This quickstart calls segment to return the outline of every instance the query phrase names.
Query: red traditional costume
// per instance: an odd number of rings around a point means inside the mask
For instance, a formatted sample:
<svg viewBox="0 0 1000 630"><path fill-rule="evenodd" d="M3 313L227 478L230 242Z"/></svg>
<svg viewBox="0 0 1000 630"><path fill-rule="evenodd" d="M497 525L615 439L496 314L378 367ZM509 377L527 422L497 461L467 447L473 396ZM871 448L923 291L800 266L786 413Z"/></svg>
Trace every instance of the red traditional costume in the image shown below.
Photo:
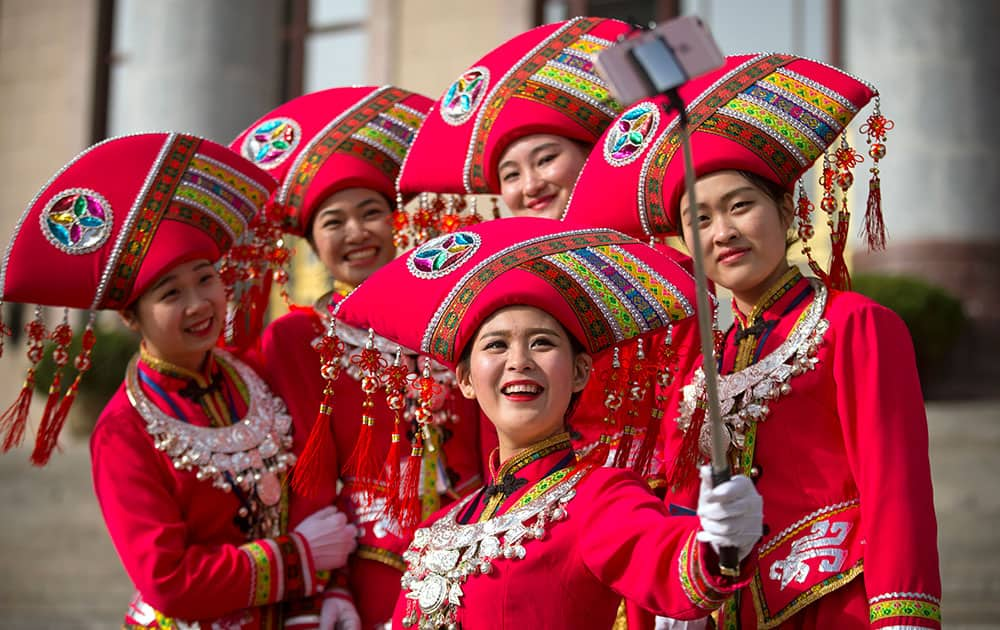
<svg viewBox="0 0 1000 630"><path fill-rule="evenodd" d="M538 628L609 628L624 595L659 613L688 618L703 617L743 582L732 584L711 573L710 548L695 541L696 519L669 516L663 504L632 471L600 467L609 444L605 438L593 456L577 459L566 433L541 441L503 464L485 489L434 515L417 533L405 557L409 564L393 627ZM608 402L606 435L615 435L618 423L648 422L653 380L671 362L669 348L652 346L649 335L689 316L683 296L693 290L691 277L672 261L626 235L602 229L574 229L561 222L535 218L515 218L484 223L431 241L378 271L338 306L336 318L352 326L367 326L406 346L416 346L446 365L455 365L485 317L510 304L533 306L550 314L591 353L606 351L615 355L632 345L645 349L631 355L638 371L622 363L592 376L589 387L602 388ZM403 288L415 299L405 317L392 309L385 287Z"/></svg>
<svg viewBox="0 0 1000 630"><path fill-rule="evenodd" d="M334 498L333 482L314 498L291 496L284 481L295 458L291 435L308 432L309 423L293 422L282 403L246 363L217 349L196 374L143 354L129 365L125 381L99 418L91 442L94 488L113 542L138 592L124 620L128 628L202 627L259 628L315 628L330 574L314 570L307 540L290 527ZM224 147L186 134L146 134L113 139L94 146L62 169L30 204L8 249L2 287L5 299L87 309L125 309L170 269L191 260L217 261L236 241L246 242L248 223L260 212L276 184L271 177ZM84 371L89 361L89 325L76 367ZM59 435L48 430L49 406L38 435L40 441ZM240 276L231 257L225 275Z"/></svg>
<svg viewBox="0 0 1000 630"><path fill-rule="evenodd" d="M760 566L749 588L727 603L718 623L722 628L845 628L860 627L939 628L940 585L925 414L909 338L899 317L859 295L838 290L849 283L843 257L848 225L846 194L854 179L851 169L862 159L841 136L849 122L873 96L877 106L863 128L873 162L866 225L870 244L882 244L878 162L885 154L885 132L893 125L880 113L874 88L830 66L781 53L730 57L724 68L681 88L691 125L693 154L697 176L728 169L753 173L792 191L800 176L824 154L822 205L833 235L833 260L829 274L812 260L808 244L803 247L813 270L824 282L803 279L794 268L748 313L739 313L723 341L720 390L723 413L732 435L731 458L735 469L755 477L764 501L766 531L760 547ZM610 197L605 208L608 224L636 235L664 236L677 233L684 175L677 116L660 113L660 100L636 102L622 117L637 125L645 117L641 141L629 144L610 131L603 142L603 162L623 168L618 183L587 178L587 164L576 193L586 184L638 190L635 196ZM675 491L667 500L690 505L695 460L704 455L708 439L702 417L704 388L700 371L684 391L680 412L668 407L666 453L678 459L669 477ZM805 244L812 235L811 205L800 187L798 236Z"/></svg>
<svg viewBox="0 0 1000 630"><path fill-rule="evenodd" d="M346 330L341 332L350 347L341 359L344 371L329 384L322 374L322 360L317 345L329 323L329 310L353 287L335 286L335 291L322 297L314 306L292 306L291 312L273 322L264 332L260 346L265 373L274 390L285 399L294 416L317 418L326 392L332 402L329 412L333 449L324 450L322 468L345 483L339 504L362 530L359 547L350 564L350 583L365 629L389 620L404 566L401 555L409 543L412 529L386 510L384 484L375 495L365 490L381 482L382 470L389 456L394 416L382 395L366 395L363 389L364 371L355 365L369 337L361 330L348 340ZM429 98L387 85L383 87L336 88L299 97L266 114L236 139L231 146L282 181L274 200L284 215L286 232L305 237L321 202L340 190L357 187L374 190L393 203L396 175L431 104ZM460 397L450 395L435 414L437 420L430 432L434 445L424 451L421 492L424 516L482 484L478 437L478 408ZM370 433L370 458L377 460L379 467L366 473L352 465L352 451L362 431ZM379 347L387 364L393 362L394 347ZM452 378L445 369L436 372L444 382ZM363 429L360 420L365 416L373 420ZM410 352L403 359L413 364L416 355ZM406 308L405 298L394 308Z"/></svg>

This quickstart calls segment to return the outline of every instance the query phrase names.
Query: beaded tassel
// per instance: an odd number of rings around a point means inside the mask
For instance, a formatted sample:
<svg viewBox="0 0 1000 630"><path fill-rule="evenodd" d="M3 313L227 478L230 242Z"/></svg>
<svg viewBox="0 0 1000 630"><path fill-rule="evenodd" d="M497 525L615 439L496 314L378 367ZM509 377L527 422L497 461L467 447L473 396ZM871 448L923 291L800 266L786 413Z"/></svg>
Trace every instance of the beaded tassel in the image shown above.
<svg viewBox="0 0 1000 630"><path fill-rule="evenodd" d="M866 134L866 142L869 146L868 153L873 160L873 166L868 170L871 174L864 226L862 232L862 237L866 240L869 250L881 250L885 249L887 237L881 205L881 198L879 162L886 155L886 147L885 143L888 131L894 128L894 122L886 118L880 111L880 97L876 94L874 98L875 103L874 110L860 129L861 133Z"/></svg>
<svg viewBox="0 0 1000 630"><path fill-rule="evenodd" d="M402 417L406 402L405 398L406 393L408 370L401 362L401 350L397 348L393 363L385 369L383 380L383 386L385 390L387 406L392 411L394 418L389 452L383 480L386 493L386 502L385 513L398 522L402 507L400 499L400 472L402 441Z"/></svg>
<svg viewBox="0 0 1000 630"><path fill-rule="evenodd" d="M482 222L477 210L477 198L474 194L468 197L468 204L467 209L468 211L462 220L462 227L470 227Z"/></svg>
<svg viewBox="0 0 1000 630"><path fill-rule="evenodd" d="M863 161L863 157L847 144L846 136L841 135L841 144L836 150L834 158L837 170L834 178L841 195L841 202L840 211L835 225L831 225L831 243L832 249L829 279L831 288L842 290L850 290L850 278L845 259L845 249L847 244L850 215L848 204L848 191L853 184L854 178L852 171L856 165Z"/></svg>
<svg viewBox="0 0 1000 630"><path fill-rule="evenodd" d="M801 179L798 183L798 192L795 212L798 222L797 234L802 244L801 250L814 274L820 278L824 278L826 274L812 255L812 248L809 244L809 240L814 236L815 232L812 222L814 206L808 197Z"/></svg>
<svg viewBox="0 0 1000 630"><path fill-rule="evenodd" d="M400 524L406 530L412 529L419 521L422 513L419 492L420 477L424 451L424 437L432 418L434 401L442 389L431 375L429 359L425 358L420 377L411 374L411 387L417 391L418 403L415 413L416 421L410 456L407 460L400 484Z"/></svg>
<svg viewBox="0 0 1000 630"><path fill-rule="evenodd" d="M28 338L28 348L26 353L31 364L29 368L22 388L18 396L9 408L0 417L0 435L3 439L0 445L0 451L5 452L19 445L23 440L33 391L35 383L35 371L44 354L43 347L47 334L40 307L35 307L35 319L26 324L25 328Z"/></svg>
<svg viewBox="0 0 1000 630"><path fill-rule="evenodd" d="M336 449L333 437L332 420L333 411L334 383L338 378L343 367L341 361L345 351L345 344L336 336L335 319L331 318L329 328L319 344L318 351L321 357L321 374L326 381L322 400L317 417L293 472L291 484L294 490L303 496L316 497L325 483L337 477L336 468Z"/></svg>
<svg viewBox="0 0 1000 630"><path fill-rule="evenodd" d="M632 469L639 475L643 475L647 473L652 457L656 442L659 437L664 408L668 398L667 392L672 383L677 360L677 353L673 346L672 331L672 324L668 324L662 339L661 349L658 358L655 362L654 407L650 410L645 433Z"/></svg>
<svg viewBox="0 0 1000 630"><path fill-rule="evenodd" d="M627 468L631 459L633 444L638 428L639 409L648 392L651 383L650 372L653 366L648 362L642 339L636 339L636 352L629 362L629 377L622 434L615 456L614 466L620 468Z"/></svg>
<svg viewBox="0 0 1000 630"><path fill-rule="evenodd" d="M613 351L611 367L597 377L603 382L605 395L604 404L606 411L603 420L604 428L598 444L586 457L595 465L602 466L606 463L617 433L618 425L617 415L624 401L624 390L625 380L622 375L620 349L616 346Z"/></svg>
<svg viewBox="0 0 1000 630"><path fill-rule="evenodd" d="M58 441L58 437L64 425L69 412L77 396L80 381L92 366L92 351L96 341L96 335L93 329L96 314L92 312L81 339L81 350L74 360L74 367L78 372L53 413L48 412L53 399L53 393L58 391L58 372L49 393L49 400L39 428L34 449L31 456L32 463L37 466L44 466L48 461ZM60 345L67 336L72 337L68 326L64 332L54 331L52 337L57 342L57 347L53 354L58 370ZM68 360L68 352L65 352L64 365ZM62 348L68 347L68 342Z"/></svg>
<svg viewBox="0 0 1000 630"><path fill-rule="evenodd" d="M2 320L2 311L3 303L4 302L0 301L0 358L2 358L3 354L5 339L12 335L12 331L10 327L5 324Z"/></svg>
<svg viewBox="0 0 1000 630"><path fill-rule="evenodd" d="M397 191L396 196L396 208L392 216L393 242L397 249L408 249L412 243L409 235L410 225L410 221L409 216L405 209L403 198L401 193Z"/></svg>
<svg viewBox="0 0 1000 630"><path fill-rule="evenodd" d="M381 475L379 471L380 464L378 455L374 448L374 394L379 389L387 363L374 343L374 331L370 328L368 339L363 350L351 358L351 362L361 370L361 388L363 392L361 427L351 455L346 465L349 474L354 480L355 489L362 493L370 500L374 498L378 479Z"/></svg>

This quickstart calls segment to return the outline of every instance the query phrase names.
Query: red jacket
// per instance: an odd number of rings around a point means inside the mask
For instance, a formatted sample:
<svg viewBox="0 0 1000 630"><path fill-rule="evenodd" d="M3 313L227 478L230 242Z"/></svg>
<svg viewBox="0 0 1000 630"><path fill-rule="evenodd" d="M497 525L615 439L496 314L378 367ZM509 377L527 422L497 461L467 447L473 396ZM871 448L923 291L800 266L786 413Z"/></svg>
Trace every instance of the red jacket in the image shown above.
<svg viewBox="0 0 1000 630"><path fill-rule="evenodd" d="M903 322L891 311L856 293L830 291L817 323L815 353L807 352L808 339L799 344L802 373L774 383L775 398L760 401L770 410L758 421L749 421L743 431L746 447L742 452L729 451L736 466L753 477L764 500L765 535L759 544L760 568L741 598L741 628L769 628L813 614L826 595L852 581L864 581L856 602L848 604L869 618L872 627L940 627L940 585L926 419L910 336ZM746 320L741 314L726 335L722 357L724 411L727 386L735 387L740 376L759 383L752 369L767 362L786 339L809 324L805 312L818 302L814 284L792 272L763 300L759 315ZM684 434L674 422L667 421L667 452L678 453ZM696 490L670 495L668 500L691 506ZM733 610L728 605L720 627L732 627ZM842 601L838 610L826 610L819 618L844 614ZM694 389L689 388L687 400L694 400Z"/></svg>

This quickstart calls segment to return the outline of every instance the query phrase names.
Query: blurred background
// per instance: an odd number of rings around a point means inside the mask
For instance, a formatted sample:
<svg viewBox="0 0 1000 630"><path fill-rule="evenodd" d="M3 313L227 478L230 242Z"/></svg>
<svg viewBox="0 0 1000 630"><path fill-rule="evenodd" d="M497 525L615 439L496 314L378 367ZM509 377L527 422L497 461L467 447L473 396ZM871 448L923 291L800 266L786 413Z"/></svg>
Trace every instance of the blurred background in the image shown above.
<svg viewBox="0 0 1000 630"><path fill-rule="evenodd" d="M337 85L393 83L436 99L464 69L490 49L532 26L578 15L609 16L645 24L691 13L701 16L726 54L760 51L791 52L838 66L878 86L884 113L896 122L882 166L883 206L890 239L886 252L850 250L856 288L901 313L913 336L928 406L945 599L946 628L995 628L1000 614L1000 574L988 559L1000 548L992 523L1000 514L1000 339L1000 121L995 112L1000 74L1000 4L991 0L397 0L0 0L0 151L0 230L6 241L35 194L58 169L88 145L110 136L154 130L188 131L225 144L266 111L300 94ZM105 320L95 368L88 376L89 400L80 406L62 450L44 470L31 469L23 449L0 460L0 628L100 628L118 625L131 590L107 537L90 485L86 435L105 399L117 386L135 342L111 318ZM298 302L322 294L329 281L304 245L293 262L291 292ZM20 387L27 361L16 338L0 364L0 406L5 407ZM18 331L31 314L17 305L3 304L3 321Z"/></svg>

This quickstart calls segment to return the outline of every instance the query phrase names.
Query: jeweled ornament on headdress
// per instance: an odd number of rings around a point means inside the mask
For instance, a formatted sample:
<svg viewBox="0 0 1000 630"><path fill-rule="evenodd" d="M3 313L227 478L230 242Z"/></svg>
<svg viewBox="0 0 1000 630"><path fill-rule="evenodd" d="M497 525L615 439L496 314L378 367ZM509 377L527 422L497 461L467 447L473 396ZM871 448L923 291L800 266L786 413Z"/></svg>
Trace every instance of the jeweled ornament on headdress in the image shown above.
<svg viewBox="0 0 1000 630"><path fill-rule="evenodd" d="M655 102L643 101L633 106L616 120L608 131L603 144L604 156L608 163L614 166L622 166L633 161L642 155L642 150L655 135L658 130L660 118L660 108Z"/></svg>
<svg viewBox="0 0 1000 630"><path fill-rule="evenodd" d="M428 241L409 254L407 258L407 265L414 276L427 279L431 279L441 277L450 273L458 268L463 260L473 255L480 245L481 239L478 234L471 232L457 232L436 237Z"/></svg>
<svg viewBox="0 0 1000 630"><path fill-rule="evenodd" d="M460 125L468 121L479 105L488 90L490 76L488 68L477 66L466 71L450 86L441 100L440 113L444 121L452 125Z"/></svg>
<svg viewBox="0 0 1000 630"><path fill-rule="evenodd" d="M293 154L302 138L302 132L300 127L292 118L280 117L267 120L259 124L249 133L244 138L242 149L243 156L262 168L270 170L280 165Z"/></svg>
<svg viewBox="0 0 1000 630"><path fill-rule="evenodd" d="M101 247L110 235L113 222L112 207L98 192L80 187L64 191L50 200L43 209L39 216L42 232L54 246L69 254L87 254Z"/></svg>

